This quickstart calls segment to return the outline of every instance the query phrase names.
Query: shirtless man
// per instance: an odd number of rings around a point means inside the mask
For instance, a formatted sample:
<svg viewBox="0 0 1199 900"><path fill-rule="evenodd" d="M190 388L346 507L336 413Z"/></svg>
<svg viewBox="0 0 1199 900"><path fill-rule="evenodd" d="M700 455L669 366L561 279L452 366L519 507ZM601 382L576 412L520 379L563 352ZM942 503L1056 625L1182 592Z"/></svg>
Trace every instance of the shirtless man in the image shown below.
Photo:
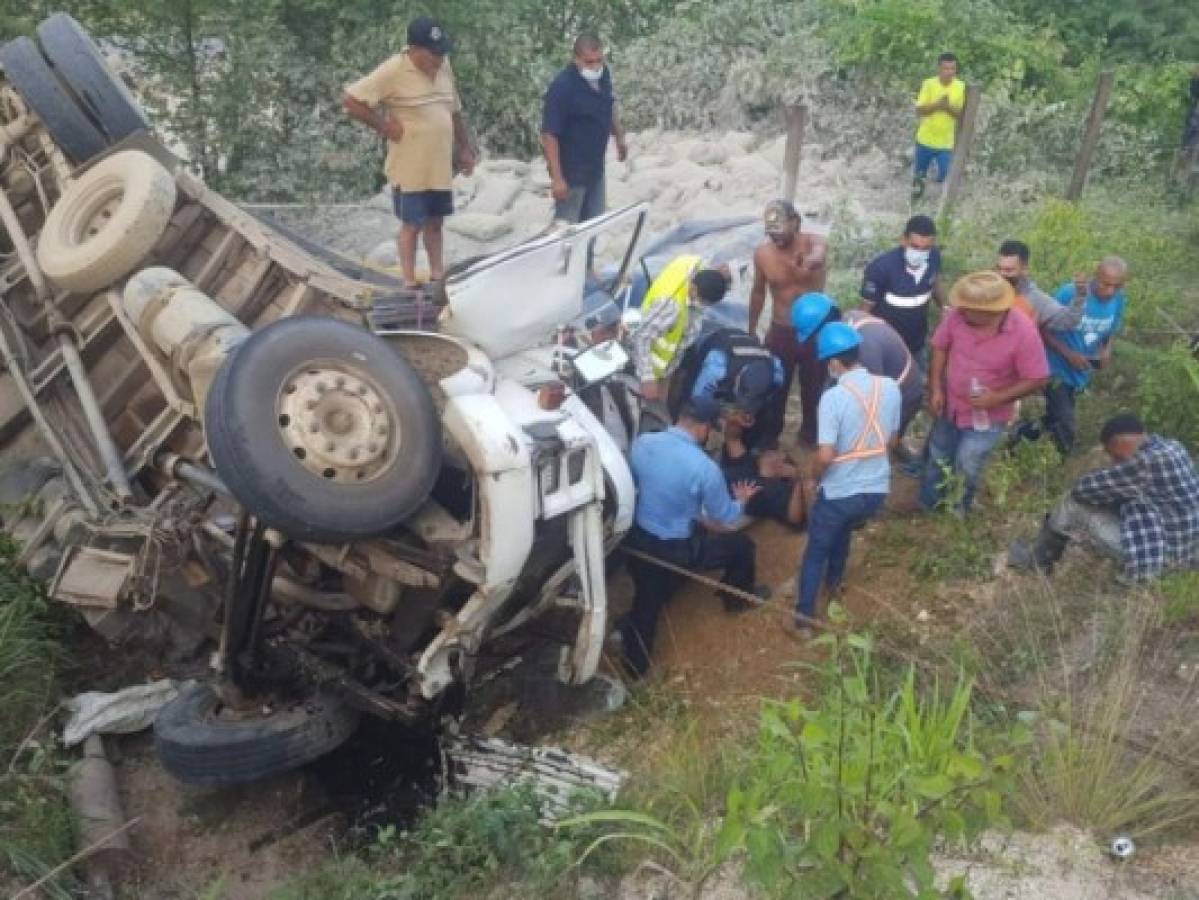
<svg viewBox="0 0 1199 900"><path fill-rule="evenodd" d="M756 249L754 256L755 276L749 303L749 333L757 335L768 286L771 298L771 322L764 341L766 347L783 363L784 381L765 413L763 438L767 447L776 444L783 430L787 403L793 377L798 369L802 417L799 435L801 443L815 447L817 407L826 378L826 369L816 358L814 347L797 342L791 320L791 306L803 293L824 291L826 277L827 241L822 237L800 231L801 219L791 202L775 199L766 206L765 227L768 239Z"/></svg>

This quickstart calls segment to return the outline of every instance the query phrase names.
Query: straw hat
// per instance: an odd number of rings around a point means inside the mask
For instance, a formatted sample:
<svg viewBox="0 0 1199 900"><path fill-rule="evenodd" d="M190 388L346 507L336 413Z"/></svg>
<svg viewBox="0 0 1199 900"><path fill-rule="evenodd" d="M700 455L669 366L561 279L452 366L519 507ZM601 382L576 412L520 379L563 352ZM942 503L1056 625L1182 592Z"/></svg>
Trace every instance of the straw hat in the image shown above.
<svg viewBox="0 0 1199 900"><path fill-rule="evenodd" d="M984 312L1001 312L1009 310L1012 306L1015 298L1014 290L1007 280L994 271L980 271L963 276L954 283L950 293L950 303L954 308L974 310Z"/></svg>

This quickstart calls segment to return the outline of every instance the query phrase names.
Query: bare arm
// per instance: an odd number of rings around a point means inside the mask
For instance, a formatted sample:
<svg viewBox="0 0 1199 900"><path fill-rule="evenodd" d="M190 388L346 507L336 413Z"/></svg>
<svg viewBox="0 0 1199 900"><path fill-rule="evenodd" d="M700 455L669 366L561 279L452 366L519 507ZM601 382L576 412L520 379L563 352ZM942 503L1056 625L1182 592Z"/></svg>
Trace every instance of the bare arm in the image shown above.
<svg viewBox="0 0 1199 900"><path fill-rule="evenodd" d="M563 175L560 158L560 145L558 137L554 134L549 132L541 132L540 139L547 166L547 170L551 180L551 193L555 200L564 201L569 194L569 187Z"/></svg>
<svg viewBox="0 0 1199 900"><path fill-rule="evenodd" d="M1090 363L1087 357L1068 347L1052 330L1042 328L1041 333L1045 345L1062 356L1072 368L1080 371L1089 368Z"/></svg>
<svg viewBox="0 0 1199 900"><path fill-rule="evenodd" d="M748 330L751 335L757 335L760 318L764 308L767 284L764 270L760 264L757 253L755 253L754 264L754 280L749 300L748 321Z"/></svg>
<svg viewBox="0 0 1199 900"><path fill-rule="evenodd" d="M821 481L824 475L831 466L836 455L836 448L832 445L820 444L816 454L811 464L811 477L817 484Z"/></svg>
<svg viewBox="0 0 1199 900"><path fill-rule="evenodd" d="M614 140L617 148L618 158L622 162L627 159L628 153L628 149L625 137L625 133L619 115L619 107L614 104L612 115L612 120L610 133Z"/></svg>
<svg viewBox="0 0 1199 900"><path fill-rule="evenodd" d="M456 111L453 115L453 140L458 153L459 162L463 172L469 175L473 171L475 164L475 155L469 137L469 132L463 114Z"/></svg>
<svg viewBox="0 0 1199 900"><path fill-rule="evenodd" d="M1049 381L1049 377L1022 379L1007 388L999 390L988 390L978 396L971 398L971 406L986 409L1010 403L1022 398L1042 389Z"/></svg>
<svg viewBox="0 0 1199 900"><path fill-rule="evenodd" d="M343 107L349 117L366 125L380 135L392 141L397 142L402 139L403 131L401 123L397 120L391 119L381 114L369 104L354 97L348 93L343 93L342 99Z"/></svg>
<svg viewBox="0 0 1199 900"><path fill-rule="evenodd" d="M939 276L934 281L932 288L932 297L939 309L945 309L946 296L942 280Z"/></svg>
<svg viewBox="0 0 1199 900"><path fill-rule="evenodd" d="M946 351L934 347L932 351L928 383L929 387L929 408L933 415L938 417L942 415L945 409L944 379L948 356Z"/></svg>

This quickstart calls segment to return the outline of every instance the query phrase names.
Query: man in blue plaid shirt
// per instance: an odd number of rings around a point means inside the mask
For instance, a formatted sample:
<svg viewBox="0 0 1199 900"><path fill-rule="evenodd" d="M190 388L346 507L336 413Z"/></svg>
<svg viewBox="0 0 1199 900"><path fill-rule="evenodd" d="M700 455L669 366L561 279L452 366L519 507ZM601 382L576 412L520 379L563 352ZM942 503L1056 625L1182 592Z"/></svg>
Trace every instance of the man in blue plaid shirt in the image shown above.
<svg viewBox="0 0 1199 900"><path fill-rule="evenodd" d="M1120 561L1125 579L1136 582L1154 578L1171 568L1194 568L1199 560L1199 474L1185 447L1177 441L1149 433L1136 416L1127 413L1115 416L1102 427L1101 442L1115 465L1087 473L1078 480L1069 494L1050 512L1034 542L1015 541L1009 549L1009 563L1013 568L1050 573L1071 538L1082 540L1091 550Z"/></svg>

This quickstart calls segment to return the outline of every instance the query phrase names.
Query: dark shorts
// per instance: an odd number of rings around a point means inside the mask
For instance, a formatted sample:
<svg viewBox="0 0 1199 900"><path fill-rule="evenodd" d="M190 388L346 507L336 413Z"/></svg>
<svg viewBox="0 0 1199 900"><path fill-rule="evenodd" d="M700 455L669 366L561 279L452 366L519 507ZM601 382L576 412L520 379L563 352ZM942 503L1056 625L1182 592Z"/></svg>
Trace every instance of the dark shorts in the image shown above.
<svg viewBox="0 0 1199 900"><path fill-rule="evenodd" d="M413 192L404 192L393 188L393 204L395 215L404 223L421 227L428 219L438 219L453 214L453 194L451 190L433 190Z"/></svg>

